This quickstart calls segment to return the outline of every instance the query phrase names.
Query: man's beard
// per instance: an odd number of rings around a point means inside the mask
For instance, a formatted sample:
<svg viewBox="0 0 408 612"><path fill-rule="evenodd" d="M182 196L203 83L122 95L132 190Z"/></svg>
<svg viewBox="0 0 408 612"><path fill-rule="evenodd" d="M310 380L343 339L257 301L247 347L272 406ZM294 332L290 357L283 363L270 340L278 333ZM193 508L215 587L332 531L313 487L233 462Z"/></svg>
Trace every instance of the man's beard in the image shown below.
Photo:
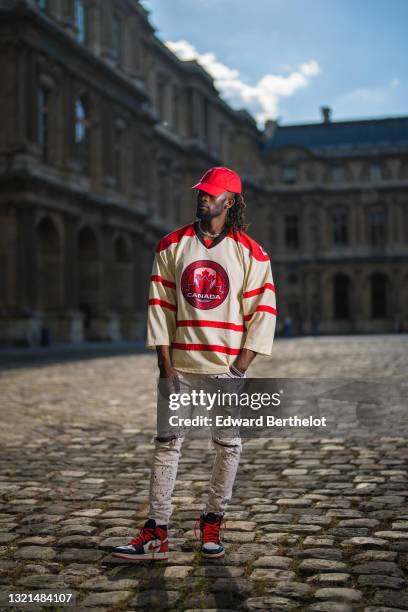
<svg viewBox="0 0 408 612"><path fill-rule="evenodd" d="M213 217L214 215L209 211L200 211L199 208L197 208L196 215L197 218L202 221L210 221Z"/></svg>

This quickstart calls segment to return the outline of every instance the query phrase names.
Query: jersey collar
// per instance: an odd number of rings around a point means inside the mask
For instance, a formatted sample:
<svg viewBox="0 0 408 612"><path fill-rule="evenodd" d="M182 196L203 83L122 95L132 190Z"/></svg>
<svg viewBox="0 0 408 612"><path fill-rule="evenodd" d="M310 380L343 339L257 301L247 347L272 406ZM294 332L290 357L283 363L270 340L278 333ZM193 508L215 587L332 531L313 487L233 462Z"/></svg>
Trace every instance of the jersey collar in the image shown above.
<svg viewBox="0 0 408 612"><path fill-rule="evenodd" d="M208 249L210 249L216 246L227 236L229 229L229 228L225 226L223 230L219 235L219 236L215 238L209 246L205 243L204 238L205 238L204 234L200 231L198 221L197 221L195 222L194 223L194 227L195 233L200 242Z"/></svg>

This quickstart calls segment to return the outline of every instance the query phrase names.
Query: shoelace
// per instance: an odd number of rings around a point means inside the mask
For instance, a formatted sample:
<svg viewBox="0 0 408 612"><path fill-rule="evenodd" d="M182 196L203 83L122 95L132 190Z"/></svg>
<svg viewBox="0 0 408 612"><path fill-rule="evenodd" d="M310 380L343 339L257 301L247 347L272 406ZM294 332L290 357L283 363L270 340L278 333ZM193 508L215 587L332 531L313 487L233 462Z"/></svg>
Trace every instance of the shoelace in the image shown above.
<svg viewBox="0 0 408 612"><path fill-rule="evenodd" d="M143 544L149 540L154 538L154 531L156 531L152 528L142 528L137 536L131 540L128 544L131 545L138 545Z"/></svg>
<svg viewBox="0 0 408 612"><path fill-rule="evenodd" d="M226 523L223 517L220 522L214 523L209 523L203 520L203 543L212 542L217 543L220 539L220 532L223 526L226 527ZM201 529L200 532L200 537L198 536L196 531L197 525L200 525L200 519L197 519L194 528L194 534L197 539L200 539L201 535Z"/></svg>

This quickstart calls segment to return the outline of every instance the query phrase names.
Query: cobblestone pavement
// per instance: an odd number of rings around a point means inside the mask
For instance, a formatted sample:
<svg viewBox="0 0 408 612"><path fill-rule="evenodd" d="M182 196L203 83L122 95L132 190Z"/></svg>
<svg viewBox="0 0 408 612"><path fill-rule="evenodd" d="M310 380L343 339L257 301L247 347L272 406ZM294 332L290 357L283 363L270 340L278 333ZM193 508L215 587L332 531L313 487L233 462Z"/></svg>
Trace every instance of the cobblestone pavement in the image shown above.
<svg viewBox="0 0 408 612"><path fill-rule="evenodd" d="M110 556L109 548L135 535L146 514L146 496L155 420L155 356L144 354L11 369L0 375L0 408L2 413L0 485L3 501L0 511L0 592L36 591L46 589L77 591L76 610L272 610L395 612L408 609L407 570L408 565L407 446L405 438L374 436L361 442L350 439L265 438L246 441L223 536L228 551L223 561L204 562L199 556L192 528L203 506L213 456L204 439L185 442L174 498L175 510L170 527L171 558L168 563L133 565ZM273 358L259 358L251 373L255 376L304 377L408 377L408 336L349 337L276 340ZM21 610L37 610L41 607L25 605Z"/></svg>

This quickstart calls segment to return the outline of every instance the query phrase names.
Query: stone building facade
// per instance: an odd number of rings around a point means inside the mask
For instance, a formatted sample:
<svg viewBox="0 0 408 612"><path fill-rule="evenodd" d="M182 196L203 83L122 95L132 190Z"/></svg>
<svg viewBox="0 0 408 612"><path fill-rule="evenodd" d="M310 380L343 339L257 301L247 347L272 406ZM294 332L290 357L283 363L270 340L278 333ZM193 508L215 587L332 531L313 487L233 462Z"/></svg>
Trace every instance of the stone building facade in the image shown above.
<svg viewBox="0 0 408 612"><path fill-rule="evenodd" d="M303 125L279 126L270 121L267 127L268 137L264 150L265 188L268 192L268 225L271 229L269 246L274 266L274 273L280 296L280 310L291 319L294 333L368 333L408 331L408 117L354 121L331 121L329 108L322 107L322 123Z"/></svg>
<svg viewBox="0 0 408 612"><path fill-rule="evenodd" d="M277 126L270 122L262 132L247 112L234 110L221 99L209 75L195 62L182 62L156 36L143 7L134 0L0 0L0 46L2 73L0 87L0 344L29 344L51 341L68 342L124 338L136 339L144 336L148 284L154 248L160 236L191 220L196 201L190 187L210 165L228 165L242 174L253 236L271 252L278 297L278 332L282 329L285 315L292 317L295 333L389 331L408 325L407 297L407 119L401 118L402 136L394 139L378 130L364 150L359 150L358 132L349 150L342 141L321 145L289 135L296 126ZM322 127L330 133L342 123L326 120Z"/></svg>

